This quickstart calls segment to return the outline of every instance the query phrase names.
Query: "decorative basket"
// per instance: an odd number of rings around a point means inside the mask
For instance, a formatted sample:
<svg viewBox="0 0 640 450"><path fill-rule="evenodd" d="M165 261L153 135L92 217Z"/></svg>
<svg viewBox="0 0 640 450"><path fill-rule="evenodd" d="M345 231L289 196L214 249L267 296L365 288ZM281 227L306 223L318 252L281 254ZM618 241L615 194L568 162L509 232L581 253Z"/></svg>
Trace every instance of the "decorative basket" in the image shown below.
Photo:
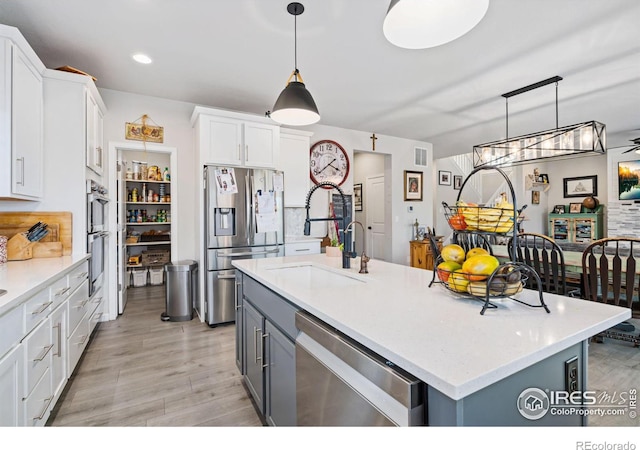
<svg viewBox="0 0 640 450"><path fill-rule="evenodd" d="M513 209L506 209L494 207L481 206L462 202L458 202L458 206L449 206L446 202L442 202L446 220L452 229L456 231L478 231L499 234L505 234L513 231L514 219L515 214ZM519 223L522 219L519 216L517 220Z"/></svg>
<svg viewBox="0 0 640 450"><path fill-rule="evenodd" d="M484 298L491 298L510 297L519 294L523 290L528 278L526 274L516 267L507 264L499 267L490 275L481 275L466 273L459 271L450 271L442 269L436 269L438 279L445 288L460 295Z"/></svg>

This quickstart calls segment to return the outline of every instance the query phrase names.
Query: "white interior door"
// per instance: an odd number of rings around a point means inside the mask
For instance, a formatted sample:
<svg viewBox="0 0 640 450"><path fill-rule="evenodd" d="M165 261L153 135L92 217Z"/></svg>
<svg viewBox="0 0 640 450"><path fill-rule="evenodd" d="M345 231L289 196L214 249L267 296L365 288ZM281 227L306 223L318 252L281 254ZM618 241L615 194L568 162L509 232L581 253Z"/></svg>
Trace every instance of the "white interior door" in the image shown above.
<svg viewBox="0 0 640 450"><path fill-rule="evenodd" d="M117 192L118 212L116 232L117 236L116 244L117 252L117 276L118 314L123 314L127 301L127 291L128 287L127 266L128 261L126 245L126 206L127 194L124 178L124 173L126 164L120 159L117 163Z"/></svg>
<svg viewBox="0 0 640 450"><path fill-rule="evenodd" d="M388 259L385 253L385 234L386 230L385 217L385 186L384 175L378 175L366 178L366 192L365 197L366 207L365 211L367 234L366 238L367 242L366 247L370 257L379 260L386 260Z"/></svg>

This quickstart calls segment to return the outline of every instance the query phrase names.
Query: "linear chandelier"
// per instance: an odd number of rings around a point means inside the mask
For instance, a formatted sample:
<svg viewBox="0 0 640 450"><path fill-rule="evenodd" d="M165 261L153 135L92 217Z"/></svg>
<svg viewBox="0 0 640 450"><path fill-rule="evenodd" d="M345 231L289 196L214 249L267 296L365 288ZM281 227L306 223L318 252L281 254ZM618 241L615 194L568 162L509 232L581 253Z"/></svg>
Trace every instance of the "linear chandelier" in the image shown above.
<svg viewBox="0 0 640 450"><path fill-rule="evenodd" d="M558 127L558 81L562 80L560 76L556 76L504 94L502 94L506 102L506 138L504 139L473 146L473 158L474 168L488 165L497 166L520 165L539 160L550 159L564 159L587 154L606 154L606 126L598 121L590 121L562 127ZM556 128L510 138L508 128L508 99L513 96L556 82Z"/></svg>

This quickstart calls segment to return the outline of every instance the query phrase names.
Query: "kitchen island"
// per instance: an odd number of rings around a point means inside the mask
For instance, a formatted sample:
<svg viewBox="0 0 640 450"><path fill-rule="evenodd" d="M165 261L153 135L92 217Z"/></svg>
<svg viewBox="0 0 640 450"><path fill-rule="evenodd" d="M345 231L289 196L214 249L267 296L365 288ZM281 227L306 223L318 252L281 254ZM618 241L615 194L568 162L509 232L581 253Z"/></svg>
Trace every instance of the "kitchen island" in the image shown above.
<svg viewBox="0 0 640 450"><path fill-rule="evenodd" d="M525 417L517 408L520 394L528 388L560 392L566 388L565 366L571 361L576 369L574 390L587 390L587 356L588 338L630 317L630 310L568 297L543 294L550 313L507 299L493 299L498 307L480 315L482 302L459 296L438 285L428 288L432 275L431 271L378 261L369 261L369 274L359 274L357 261L348 269L341 269L341 258L332 258L325 255L304 256L233 261L234 266L241 272L241 283L255 282L296 310L303 310L423 382L426 387L425 423L434 425L586 425L583 415L547 415L534 419ZM523 290L519 299L532 304L537 304L537 291ZM285 330L295 341L298 330Z"/></svg>

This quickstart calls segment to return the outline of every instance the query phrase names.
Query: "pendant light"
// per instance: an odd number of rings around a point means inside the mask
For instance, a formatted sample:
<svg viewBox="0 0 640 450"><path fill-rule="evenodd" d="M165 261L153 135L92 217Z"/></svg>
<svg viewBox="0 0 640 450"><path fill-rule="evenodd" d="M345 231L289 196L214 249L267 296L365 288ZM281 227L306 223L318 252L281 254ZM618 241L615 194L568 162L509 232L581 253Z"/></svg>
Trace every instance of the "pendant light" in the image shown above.
<svg viewBox="0 0 640 450"><path fill-rule="evenodd" d="M297 67L297 16L304 12L304 6L296 1L287 5L287 11L294 16L294 70L287 81L287 85L281 93L276 101L272 111L269 114L272 119L284 125L298 126L309 125L318 122L320 117L317 107L313 98L306 88L301 76Z"/></svg>
<svg viewBox="0 0 640 450"><path fill-rule="evenodd" d="M434 47L450 42L464 35L476 26L482 19L488 10L489 0L392 0L383 23L383 32L388 41L397 46L408 49L422 49Z"/></svg>
<svg viewBox="0 0 640 450"><path fill-rule="evenodd" d="M558 84L563 78L559 76L555 76L501 95L505 98L506 114L506 138L504 139L473 146L473 160L474 168L485 166L492 166L496 167L522 165L538 160L555 159L566 159L578 156L600 155L606 153L606 125L593 120L572 125L559 127L558 122ZM548 85L555 82L555 128L514 137L509 137L509 131L508 98Z"/></svg>

